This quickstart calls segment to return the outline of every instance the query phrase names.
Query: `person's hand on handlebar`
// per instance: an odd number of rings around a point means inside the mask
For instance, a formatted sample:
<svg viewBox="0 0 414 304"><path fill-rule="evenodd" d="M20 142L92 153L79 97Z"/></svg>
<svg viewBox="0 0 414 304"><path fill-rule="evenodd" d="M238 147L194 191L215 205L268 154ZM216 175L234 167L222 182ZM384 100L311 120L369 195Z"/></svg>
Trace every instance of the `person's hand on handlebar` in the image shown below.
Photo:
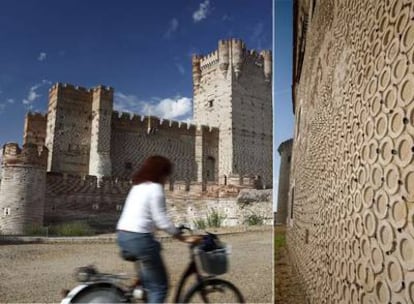
<svg viewBox="0 0 414 304"><path fill-rule="evenodd" d="M194 245L199 243L203 240L203 236L199 235L184 235L180 234L175 236L174 237L180 241L190 244L194 244Z"/></svg>

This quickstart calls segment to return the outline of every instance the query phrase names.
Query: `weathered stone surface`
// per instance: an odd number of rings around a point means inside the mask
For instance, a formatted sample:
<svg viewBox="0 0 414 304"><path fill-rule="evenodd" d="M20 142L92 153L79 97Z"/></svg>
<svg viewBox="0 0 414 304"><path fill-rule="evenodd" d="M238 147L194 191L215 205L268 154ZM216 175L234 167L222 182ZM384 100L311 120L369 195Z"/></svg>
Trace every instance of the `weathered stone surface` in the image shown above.
<svg viewBox="0 0 414 304"><path fill-rule="evenodd" d="M288 246L296 268L300 274L309 303L414 303L414 276L413 278L414 244L413 204L414 200L414 153L414 102L414 41L413 2L401 0L381 1L295 1L295 60L294 83L295 132L291 178L289 214Z"/></svg>

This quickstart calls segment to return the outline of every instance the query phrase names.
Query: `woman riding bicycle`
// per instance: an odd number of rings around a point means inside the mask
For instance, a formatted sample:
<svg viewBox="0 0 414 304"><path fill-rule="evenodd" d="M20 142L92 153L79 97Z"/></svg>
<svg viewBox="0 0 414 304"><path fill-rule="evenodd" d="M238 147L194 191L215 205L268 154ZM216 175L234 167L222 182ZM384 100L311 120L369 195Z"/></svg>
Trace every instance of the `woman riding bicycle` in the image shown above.
<svg viewBox="0 0 414 304"><path fill-rule="evenodd" d="M152 156L144 161L142 166L132 177L133 186L128 195L120 218L117 225L117 236L118 244L121 249L135 256L141 264L141 270L140 277L144 286L148 292L148 303L162 303L166 298L168 287L168 281L166 269L160 253L161 249L161 245L154 237L154 232L157 228L165 231L178 240L188 243L195 243L200 241L200 236L182 236L179 231L174 225L166 213L166 206L164 190L164 185L168 178L172 172L172 164L167 158L160 156Z"/></svg>

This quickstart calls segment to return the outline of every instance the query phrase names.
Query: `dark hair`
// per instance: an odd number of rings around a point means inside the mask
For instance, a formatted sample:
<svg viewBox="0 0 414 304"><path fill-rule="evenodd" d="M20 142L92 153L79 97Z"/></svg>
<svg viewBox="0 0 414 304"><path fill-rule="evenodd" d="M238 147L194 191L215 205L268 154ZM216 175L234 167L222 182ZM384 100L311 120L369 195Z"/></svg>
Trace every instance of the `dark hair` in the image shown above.
<svg viewBox="0 0 414 304"><path fill-rule="evenodd" d="M133 174L132 179L133 184L136 185L146 182L162 183L164 178L169 176L172 172L172 163L166 158L162 156L155 155L150 157L146 159L140 168Z"/></svg>

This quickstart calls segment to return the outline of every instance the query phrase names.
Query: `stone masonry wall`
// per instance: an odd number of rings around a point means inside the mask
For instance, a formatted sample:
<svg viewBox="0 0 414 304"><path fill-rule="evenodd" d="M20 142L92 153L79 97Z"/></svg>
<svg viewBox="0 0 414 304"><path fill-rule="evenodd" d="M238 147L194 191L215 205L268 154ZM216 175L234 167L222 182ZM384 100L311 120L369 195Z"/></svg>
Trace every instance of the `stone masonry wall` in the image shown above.
<svg viewBox="0 0 414 304"><path fill-rule="evenodd" d="M232 117L233 139L233 153L234 173L242 175L251 174L260 175L264 184L268 187L271 187L273 178L272 164L273 138L273 125L271 83L271 76L265 74L264 67L264 53L260 54L255 52L246 53L239 77L233 80L232 99Z"/></svg>
<svg viewBox="0 0 414 304"><path fill-rule="evenodd" d="M3 158L2 163L3 175L0 184L0 232L3 234L23 234L32 225L42 225L43 223L45 197L46 175L47 151L34 144L29 143L24 145L22 150L15 144L6 144L3 148Z"/></svg>
<svg viewBox="0 0 414 304"><path fill-rule="evenodd" d="M28 113L25 118L24 135L23 140L23 144L30 143L35 144L39 146L44 146L45 144L46 137L47 115L39 113Z"/></svg>
<svg viewBox="0 0 414 304"><path fill-rule="evenodd" d="M414 116L414 5L412 1L397 0L383 1L322 0L312 2L316 7L303 7L304 1L296 1L296 28L308 28L304 42L295 41L295 45L306 45L303 64L296 62L296 66L303 66L295 81L295 103L296 133L294 145L290 198L293 204L293 213L289 222L288 245L310 303L414 303Z"/></svg>
<svg viewBox="0 0 414 304"><path fill-rule="evenodd" d="M49 92L48 120L47 127L46 145L49 151L48 167L48 171L78 174L88 174L89 170L89 155L91 140L92 102L92 91L85 88L58 83L51 88Z"/></svg>
<svg viewBox="0 0 414 304"><path fill-rule="evenodd" d="M218 127L220 131L219 152L220 159L218 168L219 180L223 184L225 179L232 175L259 175L270 186L272 178L271 166L272 162L272 128L271 55L270 51L264 51L260 54L247 50L243 41L236 39L219 41L217 50L204 56L193 56L194 122Z"/></svg>
<svg viewBox="0 0 414 304"><path fill-rule="evenodd" d="M108 231L113 231L120 214L131 185L129 181L115 178L103 178L98 188L97 177L91 176L82 177L53 173L47 173L47 181L45 211L45 226L52 223L79 220L89 220L96 221L101 229ZM223 224L229 226L244 224L248 216L253 214L263 217L265 224L271 224L272 220L272 201L270 189L261 191L232 186L218 186L214 184L208 184L204 187L201 183L191 183L178 182L164 187L167 199L167 209L175 223L187 223L193 225L195 220L204 218L214 210L225 217Z"/></svg>
<svg viewBox="0 0 414 304"><path fill-rule="evenodd" d="M112 170L113 176L126 178L130 178L132 173L138 168L147 157L156 154L168 157L174 164L173 180L181 180L196 181L197 177L197 166L195 158L195 136L197 128L202 128L190 124L167 120L161 120L155 117L131 116L126 113L119 114L118 112L114 112L112 116L111 151ZM209 149L213 157L217 157L218 134L218 130L204 126L205 133L204 137L209 141ZM216 137L212 136L216 133Z"/></svg>

